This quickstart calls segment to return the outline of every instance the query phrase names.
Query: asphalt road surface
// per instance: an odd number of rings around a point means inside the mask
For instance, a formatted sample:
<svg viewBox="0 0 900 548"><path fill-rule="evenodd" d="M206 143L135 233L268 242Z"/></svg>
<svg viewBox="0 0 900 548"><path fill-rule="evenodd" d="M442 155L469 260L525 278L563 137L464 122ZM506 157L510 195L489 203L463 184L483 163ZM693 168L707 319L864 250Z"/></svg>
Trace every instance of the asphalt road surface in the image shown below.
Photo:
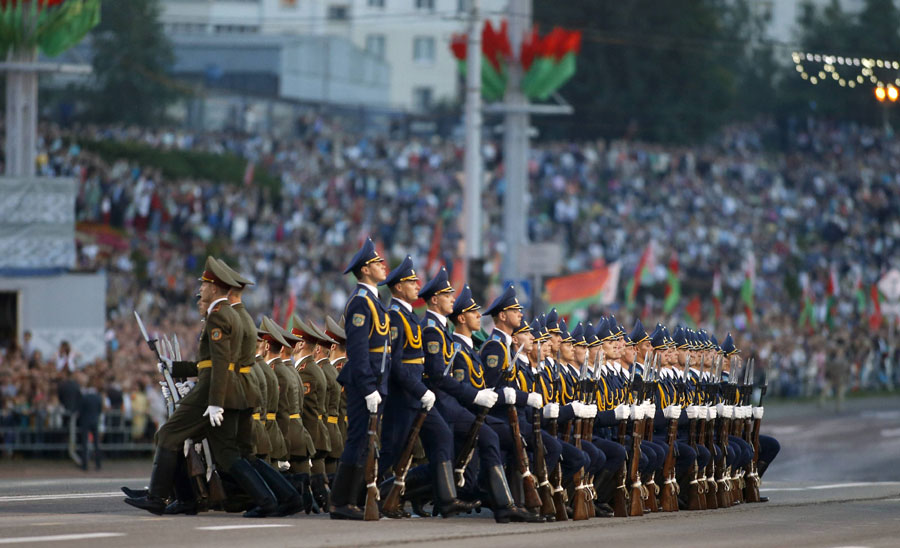
<svg viewBox="0 0 900 548"><path fill-rule="evenodd" d="M250 520L219 512L193 517L156 517L124 505L120 485L145 486L150 468L150 461L110 462L101 473L77 471L67 462L0 461L0 545L49 546L254 546L408 546L453 547L490 544L491 548L542 546L590 546L602 543L614 546L684 546L897 547L900 542L900 398L849 400L842 414L812 405L768 406L763 431L777 436L782 444L782 452L765 477L762 490L772 502L714 511L655 514L638 518L606 519L548 524L494 524L487 509L480 515L449 519L382 520L376 523L330 521L326 516L297 515L289 518Z"/></svg>

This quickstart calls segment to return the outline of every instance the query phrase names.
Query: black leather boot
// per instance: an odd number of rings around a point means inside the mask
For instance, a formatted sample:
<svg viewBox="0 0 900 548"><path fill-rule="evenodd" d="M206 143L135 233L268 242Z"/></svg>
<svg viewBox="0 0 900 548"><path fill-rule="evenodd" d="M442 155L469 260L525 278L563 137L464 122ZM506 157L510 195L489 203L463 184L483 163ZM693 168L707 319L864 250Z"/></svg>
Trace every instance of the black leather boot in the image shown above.
<svg viewBox="0 0 900 548"><path fill-rule="evenodd" d="M437 464L435 472L436 476L434 481L435 493L435 513L440 515L445 518L453 516L460 513L469 513L476 508L481 506L480 501L470 502L461 501L457 497L456 488L452 464L450 461L444 461Z"/></svg>
<svg viewBox="0 0 900 548"><path fill-rule="evenodd" d="M540 515L521 508L516 507L507 482L502 466L498 465L491 468L487 471L488 486L490 495L493 501L493 512L496 523L520 522L539 523L546 521Z"/></svg>
<svg viewBox="0 0 900 548"><path fill-rule="evenodd" d="M125 503L158 515L162 515L166 508L166 498L171 491L174 479L175 470L178 464L179 455L177 451L161 448L157 448L150 479L150 484L147 496L138 498L126 498Z"/></svg>
<svg viewBox="0 0 900 548"><path fill-rule="evenodd" d="M149 493L148 489L132 489L126 486L121 487L121 489L124 494L129 498L137 498L146 497Z"/></svg>
<svg viewBox="0 0 900 548"><path fill-rule="evenodd" d="M254 459L251 463L252 467L259 475L270 489L276 498L278 506L273 515L281 517L295 514L303 509L302 499L299 493L284 476L261 459Z"/></svg>
<svg viewBox="0 0 900 548"><path fill-rule="evenodd" d="M251 498L256 506L245 512L242 516L250 518L259 518L275 513L278 508L275 495L266 483L247 461L243 459L239 459L231 468L229 472L234 479L245 493Z"/></svg>
<svg viewBox="0 0 900 548"><path fill-rule="evenodd" d="M769 465L769 463L764 461L759 460L757 463L757 469L758 479L761 484L761 479ZM768 502L770 497L760 495L759 498L759 502Z"/></svg>
<svg viewBox="0 0 900 548"><path fill-rule="evenodd" d="M317 505L321 508L328 508L330 495L330 491L325 474L315 474L310 476L309 482L313 497Z"/></svg>
<svg viewBox="0 0 900 548"><path fill-rule="evenodd" d="M359 494L364 478L364 467L356 466L339 461L331 492L331 505L329 509L330 518L344 520L364 520L363 510L357 505Z"/></svg>

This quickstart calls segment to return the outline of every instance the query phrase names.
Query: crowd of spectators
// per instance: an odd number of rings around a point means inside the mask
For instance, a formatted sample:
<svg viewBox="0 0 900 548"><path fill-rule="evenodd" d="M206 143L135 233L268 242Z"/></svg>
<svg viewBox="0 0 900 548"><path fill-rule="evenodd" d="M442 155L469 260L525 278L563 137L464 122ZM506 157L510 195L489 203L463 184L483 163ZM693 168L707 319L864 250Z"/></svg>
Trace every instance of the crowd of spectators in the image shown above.
<svg viewBox="0 0 900 548"><path fill-rule="evenodd" d="M894 337L887 320L870 324L871 302L858 308L853 291L868 288L896 263L900 239L900 141L876 129L809 120L781 126L765 121L725 128L705 145L671 146L622 140L535 143L529 156L528 231L531 241L555 241L564 247L564 272L575 272L618 261L621 266L620 296L648 242L655 242L657 261L638 296L638 310L650 310L645 325L659 320L668 259L676 253L681 270L683 301L696 294L708 300L714 272L721 276L724 294L723 315L714 326L721 332L734 331L742 343L769 366L770 391L784 396L811 395L858 387L891 387L897 378ZM77 181L78 269L107 271L108 358L76 368L85 385L102 378L114 409L118 397L129 414L142 413L152 425L163 417L153 367L146 352L138 360L140 339L129 312L137 308L159 332L178 333L188 352L194 347L200 319L193 306L197 275L207 253L222 255L258 282L244 297L249 309L260 315L291 306L313 317L338 316L353 283L341 274L345 261L369 234L393 262L410 253L421 272L431 249L439 249L438 262L452 266L461 252L462 144L438 137L400 141L372 138L337 119L319 118L303 125L305 133L291 140L236 133L193 134L185 131L118 127L41 127L41 174L73 176ZM203 180L168 180L158 168L121 160L111 163L78 144L90 140L132 141L151 147L241 155L280 179L281 190ZM56 416L54 381L71 373L55 371L55 361L25 356L20 352L7 352L0 374L4 417L12 410L31 409L20 416ZM488 140L482 149L486 171L483 193L485 273L497 273L503 252L502 202L505 191L501 141ZM755 265L755 322L747 324L739 297L749 257ZM826 286L831 269L840 281L835 329L824 329ZM798 326L802 286L815 303L816 329ZM615 306L619 318L629 323L634 316ZM668 321L685 319L681 308Z"/></svg>

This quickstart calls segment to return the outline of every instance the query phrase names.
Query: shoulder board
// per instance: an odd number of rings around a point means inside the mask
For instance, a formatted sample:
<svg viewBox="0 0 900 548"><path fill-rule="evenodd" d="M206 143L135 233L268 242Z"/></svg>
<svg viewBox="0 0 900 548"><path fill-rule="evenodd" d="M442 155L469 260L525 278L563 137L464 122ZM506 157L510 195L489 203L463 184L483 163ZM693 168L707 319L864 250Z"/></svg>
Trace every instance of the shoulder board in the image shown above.
<svg viewBox="0 0 900 548"><path fill-rule="evenodd" d="M396 303L393 303L390 308L391 310L400 312L400 305Z"/></svg>
<svg viewBox="0 0 900 548"><path fill-rule="evenodd" d="M454 341L453 344L453 348L458 351L461 351L462 349L462 345L460 342Z"/></svg>
<svg viewBox="0 0 900 548"><path fill-rule="evenodd" d="M503 338L500 334L494 333L493 333L490 339L491 340L503 342Z"/></svg>
<svg viewBox="0 0 900 548"><path fill-rule="evenodd" d="M427 327L436 327L437 325L437 323L435 321L435 320L429 318L427 321Z"/></svg>
<svg viewBox="0 0 900 548"><path fill-rule="evenodd" d="M368 291L364 288L359 288L354 295L355 296L360 296L364 297L368 296Z"/></svg>
<svg viewBox="0 0 900 548"><path fill-rule="evenodd" d="M215 305L211 312L218 312L221 308L221 303L216 305Z"/></svg>

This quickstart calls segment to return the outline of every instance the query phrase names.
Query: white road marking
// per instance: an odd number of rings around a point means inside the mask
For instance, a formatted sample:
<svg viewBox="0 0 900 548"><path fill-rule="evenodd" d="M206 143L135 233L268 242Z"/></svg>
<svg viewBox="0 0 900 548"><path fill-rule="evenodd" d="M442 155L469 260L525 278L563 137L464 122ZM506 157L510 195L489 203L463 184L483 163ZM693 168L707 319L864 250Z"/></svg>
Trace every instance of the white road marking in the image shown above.
<svg viewBox="0 0 900 548"><path fill-rule="evenodd" d="M818 485L814 485L803 487L768 488L761 488L760 491L772 492L781 491L785 492L790 491L799 491L820 490L846 488L856 487L879 486L900 486L900 482L889 481L887 482L861 482Z"/></svg>
<svg viewBox="0 0 900 548"><path fill-rule="evenodd" d="M221 531L245 529L270 528L293 527L293 525L287 524L260 524L256 525L233 525L213 526L197 527L196 530L215 531Z"/></svg>
<svg viewBox="0 0 900 548"><path fill-rule="evenodd" d="M900 436L900 428L896 428L892 429L882 429L881 432L881 436L884 437L895 437Z"/></svg>
<svg viewBox="0 0 900 548"><path fill-rule="evenodd" d="M94 493L77 493L49 495L50 494L38 495L0 496L0 503L7 502L24 502L47 501L57 500L76 499L101 498L118 497L124 497L124 494L119 491L114 492Z"/></svg>
<svg viewBox="0 0 900 548"><path fill-rule="evenodd" d="M799 426L769 426L766 430L774 434L781 435L787 435L796 433L800 431L801 427Z"/></svg>
<svg viewBox="0 0 900 548"><path fill-rule="evenodd" d="M13 544L39 542L71 541L80 540L118 537L127 536L123 533L101 532L99 533L71 534L27 537L5 538L0 538L0 544Z"/></svg>

